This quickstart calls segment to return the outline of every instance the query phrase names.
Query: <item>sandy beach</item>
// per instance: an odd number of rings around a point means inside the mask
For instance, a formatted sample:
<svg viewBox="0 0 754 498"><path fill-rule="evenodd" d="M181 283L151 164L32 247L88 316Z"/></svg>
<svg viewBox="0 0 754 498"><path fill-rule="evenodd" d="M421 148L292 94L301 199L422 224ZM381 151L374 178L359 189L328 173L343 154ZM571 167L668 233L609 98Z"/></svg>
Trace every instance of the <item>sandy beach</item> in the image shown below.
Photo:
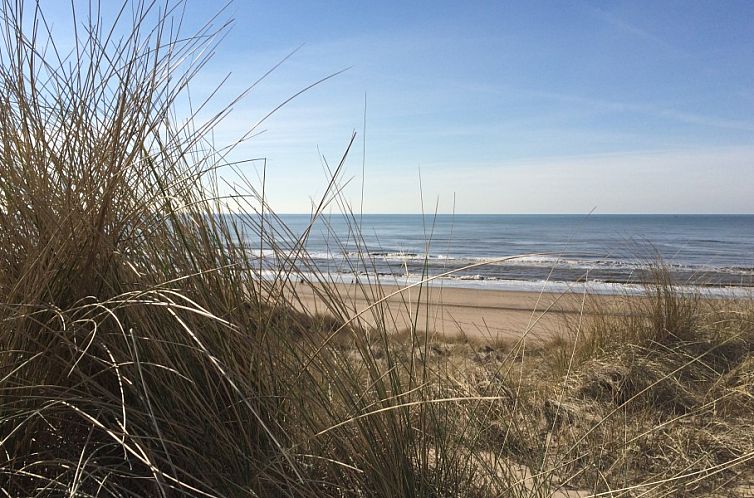
<svg viewBox="0 0 754 498"><path fill-rule="evenodd" d="M545 338L562 331L564 315L576 321L582 312L582 295L439 287L410 288L400 292L400 287L384 285L380 287L339 284L332 286L346 305L350 316L360 313L362 318L369 324L374 324L377 313L384 312L389 316L385 322L393 325L393 331L407 330L415 320L419 330L427 330L438 335L455 336L464 334L479 339L516 339L525 334L529 337ZM324 301L317 295L319 288L299 284L296 289L301 308L314 313L328 313ZM380 306L368 307L385 296L390 296ZM617 297L597 296L603 300L615 300Z"/></svg>

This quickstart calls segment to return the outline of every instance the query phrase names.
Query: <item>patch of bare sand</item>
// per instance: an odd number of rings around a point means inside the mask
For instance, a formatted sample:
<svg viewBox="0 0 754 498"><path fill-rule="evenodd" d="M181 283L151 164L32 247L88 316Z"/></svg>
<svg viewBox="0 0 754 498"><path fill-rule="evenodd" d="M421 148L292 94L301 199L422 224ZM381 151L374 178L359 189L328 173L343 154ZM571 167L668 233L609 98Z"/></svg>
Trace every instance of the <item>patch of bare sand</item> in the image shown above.
<svg viewBox="0 0 754 498"><path fill-rule="evenodd" d="M583 308L583 296L572 294L563 294L439 287L434 286L401 290L396 286L383 285L379 286L337 284L328 286L328 292L336 293L339 301L347 307L345 315L354 316L358 314L369 326L381 321L382 313L386 318L385 322L393 332L410 329L414 321L418 330L428 330L437 335L448 337L463 335L477 339L495 341L517 339L523 336L542 339L551 336L562 328L563 318L578 320ZM322 287L297 284L296 291L299 306L310 313L328 313L326 301L320 295ZM615 298L601 295L598 299L615 300ZM373 304L384 299L381 304Z"/></svg>

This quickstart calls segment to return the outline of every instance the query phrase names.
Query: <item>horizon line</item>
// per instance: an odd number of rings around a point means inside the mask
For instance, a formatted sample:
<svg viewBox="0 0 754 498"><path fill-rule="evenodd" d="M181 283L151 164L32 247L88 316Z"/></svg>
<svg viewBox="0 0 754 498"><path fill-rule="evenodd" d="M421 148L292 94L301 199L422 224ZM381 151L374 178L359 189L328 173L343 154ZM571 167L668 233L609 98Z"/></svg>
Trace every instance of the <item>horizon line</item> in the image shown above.
<svg viewBox="0 0 754 498"><path fill-rule="evenodd" d="M649 213L637 212L621 212L579 213L575 212L565 213L552 212L512 213L499 212L495 213L484 212L478 213L464 213L440 212L436 213L408 212L399 212L395 213L385 212L371 212L367 213L352 213L353 216L381 216L396 215L400 216L407 215L417 215L432 216L436 215L467 216L586 216L584 217L593 216L754 216L754 212L653 212ZM299 212L272 212L277 215L300 215L311 216L313 213ZM318 215L331 214L343 215L342 211L335 213L321 213Z"/></svg>

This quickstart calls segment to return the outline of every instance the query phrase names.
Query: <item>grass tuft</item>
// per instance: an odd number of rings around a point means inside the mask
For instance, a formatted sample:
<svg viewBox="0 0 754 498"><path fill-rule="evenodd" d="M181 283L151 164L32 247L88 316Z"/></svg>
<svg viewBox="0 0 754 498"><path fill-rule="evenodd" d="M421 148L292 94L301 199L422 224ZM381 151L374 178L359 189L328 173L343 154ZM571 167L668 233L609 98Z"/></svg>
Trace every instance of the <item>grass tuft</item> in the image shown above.
<svg viewBox="0 0 754 498"><path fill-rule="evenodd" d="M644 296L612 300L584 298L590 304L566 332L547 344L531 339L478 343L471 336L444 338L418 328L420 305L401 300L413 318L408 327L391 315L382 287L362 284L359 289L371 306L357 315L335 285L306 258L306 233L293 235L265 203L264 192L247 180L222 196L217 174L230 150L214 147L210 132L229 109L203 123L174 116L190 82L228 26L213 20L188 37L179 31L181 3L126 2L113 25L102 20L96 3L77 15L78 38L67 53L48 34L48 21L39 7L3 0L0 17L0 489L7 496L589 496L708 496L713 493L743 494L753 469L754 324L751 301L732 302L682 295L660 268ZM318 316L301 311L300 286L315 292L326 311ZM311 220L339 198L341 162ZM254 240L277 253L272 263L251 247ZM230 199L237 214L226 216ZM348 215L358 238L356 217Z"/></svg>

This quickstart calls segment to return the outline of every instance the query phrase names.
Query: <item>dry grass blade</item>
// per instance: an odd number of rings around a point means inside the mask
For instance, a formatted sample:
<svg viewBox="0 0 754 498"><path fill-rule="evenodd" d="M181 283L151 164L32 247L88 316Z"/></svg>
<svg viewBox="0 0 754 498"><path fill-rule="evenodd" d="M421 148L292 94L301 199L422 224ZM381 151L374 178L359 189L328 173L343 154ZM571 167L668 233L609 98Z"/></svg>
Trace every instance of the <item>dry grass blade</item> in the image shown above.
<svg viewBox="0 0 754 498"><path fill-rule="evenodd" d="M344 195L343 169L356 136L351 136L332 175L303 232L296 233L268 206L265 188L244 177L239 185L224 185L219 174L231 152L270 116L266 112L249 133L227 147L215 147L210 132L231 110L223 106L202 124L195 120L212 106L207 101L190 110L186 123L177 118L179 102L229 26L216 17L184 37L183 2L124 1L109 24L95 1L74 13L76 37L69 52L63 51L39 5L3 0L0 15L0 413L0 488L5 496L568 496L568 492L616 496L702 496L718 490L742 494L739 483L752 475L754 386L754 315L750 301L725 302L680 295L661 267L644 296L627 300L617 312L583 298L575 334L544 345L529 336L543 314L533 314L519 341L479 344L469 337L443 338L418 327L427 285L456 272L510 259L505 257L434 275L394 291L384 289ZM368 302L365 310L355 312L333 279L308 257L308 241L328 206L338 206L348 221L348 241L333 240L341 250L351 241L359 249L355 259L344 262L355 273L368 272L356 291ZM329 314L316 316L300 310L302 285L310 285ZM405 334L395 332L399 320L387 304L393 297L410 318ZM433 237L429 223L425 230L427 253ZM402 297L418 287L419 301ZM554 311L560 295L543 312Z"/></svg>

